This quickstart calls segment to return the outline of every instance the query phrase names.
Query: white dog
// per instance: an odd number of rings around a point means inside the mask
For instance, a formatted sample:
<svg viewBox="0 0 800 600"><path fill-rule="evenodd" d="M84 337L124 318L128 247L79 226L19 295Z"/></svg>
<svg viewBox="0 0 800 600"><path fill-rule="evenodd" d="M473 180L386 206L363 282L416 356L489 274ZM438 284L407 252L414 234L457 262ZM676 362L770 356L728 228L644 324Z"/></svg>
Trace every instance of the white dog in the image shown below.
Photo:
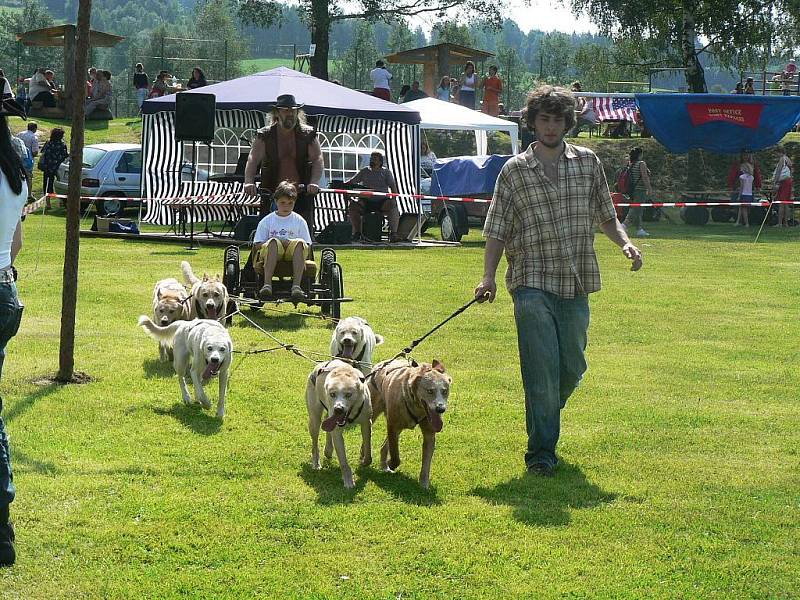
<svg viewBox="0 0 800 600"><path fill-rule="evenodd" d="M227 315L227 307L229 299L227 287L221 282L219 274L212 277L204 273L202 280L194 274L188 262L182 260L181 267L186 283L191 285L190 318L219 320Z"/></svg>
<svg viewBox="0 0 800 600"><path fill-rule="evenodd" d="M167 278L156 283L153 298L153 306L154 322L163 327L180 320L190 320L188 296L183 285L173 278ZM161 362L172 360L172 347L167 341L159 341L159 351Z"/></svg>
<svg viewBox="0 0 800 600"><path fill-rule="evenodd" d="M357 361L359 370L366 376L372 371L372 357L375 347L384 341L383 337L376 334L366 320L360 317L347 317L339 321L332 335L330 347L330 355Z"/></svg>
<svg viewBox="0 0 800 600"><path fill-rule="evenodd" d="M184 404L193 403L186 384L187 371L190 375L194 386L196 401L206 408L210 408L211 404L202 386L216 375L219 375L219 394L216 415L220 420L224 418L228 373L232 358L233 345L229 334L223 325L216 321L201 319L186 321L177 321L165 327L161 327L155 324L145 315L139 317L139 325L155 340L171 342L174 355L173 365L178 378Z"/></svg>
<svg viewBox="0 0 800 600"><path fill-rule="evenodd" d="M308 427L312 442L311 466L317 470L321 468L318 441L321 426L327 433L325 456L330 458L334 446L340 464L344 488L352 488L354 484L352 471L347 460L346 450L342 433L344 428L355 423L360 424L362 436L360 464L367 467L371 462L371 427L372 411L369 389L361 372L345 362L338 360L334 360L316 366L309 375L307 383L306 398L309 417ZM322 416L325 412L329 415L323 422Z"/></svg>

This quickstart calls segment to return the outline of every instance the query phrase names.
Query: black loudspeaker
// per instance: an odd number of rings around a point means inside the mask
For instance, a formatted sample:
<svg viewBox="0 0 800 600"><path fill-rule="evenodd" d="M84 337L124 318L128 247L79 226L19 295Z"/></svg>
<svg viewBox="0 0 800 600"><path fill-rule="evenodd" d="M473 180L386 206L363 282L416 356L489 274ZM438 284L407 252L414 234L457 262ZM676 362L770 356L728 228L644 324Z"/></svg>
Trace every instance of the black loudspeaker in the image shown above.
<svg viewBox="0 0 800 600"><path fill-rule="evenodd" d="M256 215L245 215L235 225L233 238L238 241L249 241L252 234L255 231L260 220L260 216Z"/></svg>
<svg viewBox="0 0 800 600"><path fill-rule="evenodd" d="M175 135L176 141L196 141L209 143L213 141L215 130L215 112L216 106L214 94L187 93L176 93Z"/></svg>

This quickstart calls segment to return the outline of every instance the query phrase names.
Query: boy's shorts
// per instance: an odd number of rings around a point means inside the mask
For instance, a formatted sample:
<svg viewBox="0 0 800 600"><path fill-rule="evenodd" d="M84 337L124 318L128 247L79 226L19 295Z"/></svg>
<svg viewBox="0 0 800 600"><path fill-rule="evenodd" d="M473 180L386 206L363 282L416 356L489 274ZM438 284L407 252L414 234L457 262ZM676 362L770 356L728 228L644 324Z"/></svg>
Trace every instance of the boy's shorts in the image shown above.
<svg viewBox="0 0 800 600"><path fill-rule="evenodd" d="M277 261L292 262L295 250L298 245L303 245L303 260L309 259L310 253L310 245L300 238L289 240L287 245L284 247L283 240L276 238L272 238L260 246L257 251L254 260L254 267L258 272L262 271L267 253L269 242L273 239L277 240L278 254Z"/></svg>

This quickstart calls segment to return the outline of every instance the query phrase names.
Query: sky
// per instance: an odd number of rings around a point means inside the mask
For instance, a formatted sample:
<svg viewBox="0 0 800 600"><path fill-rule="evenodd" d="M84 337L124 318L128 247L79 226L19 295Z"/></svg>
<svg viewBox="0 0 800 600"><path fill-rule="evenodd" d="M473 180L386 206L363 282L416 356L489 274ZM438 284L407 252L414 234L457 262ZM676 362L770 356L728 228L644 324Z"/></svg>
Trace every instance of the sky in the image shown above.
<svg viewBox="0 0 800 600"><path fill-rule="evenodd" d="M510 0L510 6L509 17L516 21L521 30L526 33L533 29L547 31L558 30L566 33L579 32L596 32L597 28L585 17L576 18L568 8L560 3L549 0L531 0L531 6L525 6L521 0Z"/></svg>

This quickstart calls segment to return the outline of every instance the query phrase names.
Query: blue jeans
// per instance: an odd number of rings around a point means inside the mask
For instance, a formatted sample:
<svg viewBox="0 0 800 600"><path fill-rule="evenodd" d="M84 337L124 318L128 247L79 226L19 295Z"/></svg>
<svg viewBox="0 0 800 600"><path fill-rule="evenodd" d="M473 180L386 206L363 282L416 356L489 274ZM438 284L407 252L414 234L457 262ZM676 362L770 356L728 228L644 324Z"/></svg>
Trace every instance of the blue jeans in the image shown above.
<svg viewBox="0 0 800 600"><path fill-rule="evenodd" d="M21 318L22 309L17 297L16 283L0 283L0 377L2 373L2 369L5 356L5 348L8 342L17 332ZM15 497L15 493L8 440L2 415L3 401L0 397L0 507L9 505Z"/></svg>
<svg viewBox="0 0 800 600"><path fill-rule="evenodd" d="M528 442L525 460L527 466L540 465L555 467L557 460L555 452L560 433L560 413L569 397L577 386L587 368L584 352L587 344L587 332L589 324L588 296L579 296L572 299L565 299L535 288L518 287L513 292L514 307L526 408L526 423Z"/></svg>

